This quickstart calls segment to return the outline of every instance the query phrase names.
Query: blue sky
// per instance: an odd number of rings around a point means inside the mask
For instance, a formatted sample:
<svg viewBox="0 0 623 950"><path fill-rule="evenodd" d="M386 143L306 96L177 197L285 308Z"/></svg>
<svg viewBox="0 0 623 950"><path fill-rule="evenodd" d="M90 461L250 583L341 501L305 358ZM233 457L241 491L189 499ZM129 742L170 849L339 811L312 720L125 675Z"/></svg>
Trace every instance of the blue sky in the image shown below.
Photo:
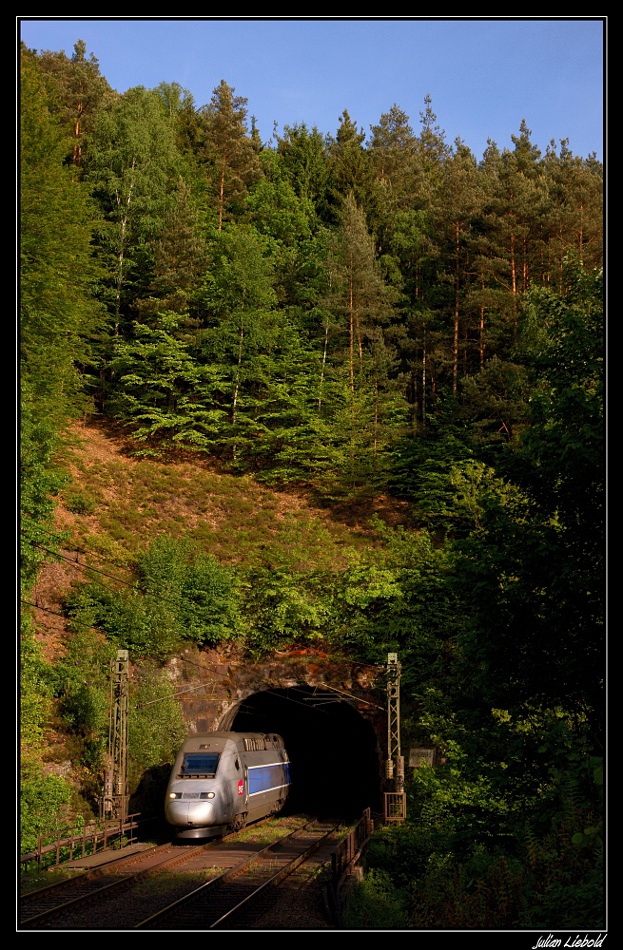
<svg viewBox="0 0 623 950"><path fill-rule="evenodd" d="M116 17L70 18L17 17L18 35L30 49L72 52L79 38L99 62L100 72L119 93L139 84L151 89L162 82L176 82L191 93L197 108L209 101L215 88L223 79L248 101L248 117L254 116L262 141L269 142L276 122L279 134L286 125L303 124L334 136L344 109L365 135L395 103L408 114L413 131L418 135L427 93L438 123L450 144L459 136L480 159L490 138L502 149L510 147L523 118L542 153L552 140L568 139L571 152L584 158L593 153L604 160L606 17L454 18L133 18Z"/></svg>

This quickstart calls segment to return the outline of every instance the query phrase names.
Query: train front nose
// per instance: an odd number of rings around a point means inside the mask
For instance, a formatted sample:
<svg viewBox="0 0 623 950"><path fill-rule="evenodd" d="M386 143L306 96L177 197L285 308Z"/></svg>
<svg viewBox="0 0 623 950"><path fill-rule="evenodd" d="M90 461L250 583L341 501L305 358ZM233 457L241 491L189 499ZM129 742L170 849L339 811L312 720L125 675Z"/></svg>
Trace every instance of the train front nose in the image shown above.
<svg viewBox="0 0 623 950"><path fill-rule="evenodd" d="M214 805L211 801L175 799L167 801L165 808L165 815L168 822L176 827L210 826L214 821Z"/></svg>

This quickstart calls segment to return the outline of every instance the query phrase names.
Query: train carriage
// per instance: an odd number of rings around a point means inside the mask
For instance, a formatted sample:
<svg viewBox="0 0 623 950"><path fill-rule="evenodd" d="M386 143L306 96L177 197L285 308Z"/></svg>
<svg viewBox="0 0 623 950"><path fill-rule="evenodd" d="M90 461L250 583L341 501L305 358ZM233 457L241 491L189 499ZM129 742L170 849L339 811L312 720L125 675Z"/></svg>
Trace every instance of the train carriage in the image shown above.
<svg viewBox="0 0 623 950"><path fill-rule="evenodd" d="M190 737L184 742L171 771L165 799L165 817L179 838L197 838L217 835L244 827L247 823L278 813L284 806L291 785L289 759L282 737L276 734L215 732Z"/></svg>

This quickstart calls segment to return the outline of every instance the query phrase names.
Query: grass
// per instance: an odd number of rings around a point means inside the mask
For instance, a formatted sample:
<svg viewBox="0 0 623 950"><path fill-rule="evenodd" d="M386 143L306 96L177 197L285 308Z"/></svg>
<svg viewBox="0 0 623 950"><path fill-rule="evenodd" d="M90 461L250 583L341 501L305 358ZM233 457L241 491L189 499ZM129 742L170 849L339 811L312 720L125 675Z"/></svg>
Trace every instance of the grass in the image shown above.
<svg viewBox="0 0 623 950"><path fill-rule="evenodd" d="M75 447L69 468L72 480L59 500L71 523L72 542L79 551L94 553L117 564L124 564L147 546L156 535L164 533L194 540L200 549L217 557L222 563L252 565L283 564L285 559L291 569L340 569L349 550L363 548L376 540L364 516L359 524L348 524L328 509L318 508L302 495L270 490L249 477L216 472L188 461L172 462L124 457L121 448L112 441L100 455L92 453L88 442Z"/></svg>
<svg viewBox="0 0 623 950"><path fill-rule="evenodd" d="M293 816L289 817L277 817L269 819L261 824L253 824L236 835L236 841L244 841L251 840L267 845L296 830L301 827L302 823L300 817Z"/></svg>
<svg viewBox="0 0 623 950"><path fill-rule="evenodd" d="M55 866L48 869L36 870L27 873L21 876L20 883L20 894L24 895L48 886L77 876L82 873L82 868L55 867Z"/></svg>

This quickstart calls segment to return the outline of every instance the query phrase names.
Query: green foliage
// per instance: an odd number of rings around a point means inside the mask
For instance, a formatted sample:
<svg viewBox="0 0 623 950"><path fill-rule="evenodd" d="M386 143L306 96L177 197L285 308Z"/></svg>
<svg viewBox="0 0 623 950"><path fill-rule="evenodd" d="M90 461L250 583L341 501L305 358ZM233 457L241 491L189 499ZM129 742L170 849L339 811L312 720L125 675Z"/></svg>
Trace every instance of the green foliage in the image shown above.
<svg viewBox="0 0 623 950"><path fill-rule="evenodd" d="M58 714L65 730L71 735L76 755L90 774L90 784L96 783L103 762L108 735L110 661L114 654L113 647L92 629L76 622L73 634L68 638L65 653L59 657L49 675L49 682L56 698Z"/></svg>
<svg viewBox="0 0 623 950"><path fill-rule="evenodd" d="M423 822L417 829L412 823L394 823L386 825L380 825L375 830L365 850L364 867L390 877L393 884L400 890L405 891L410 888L415 880L425 873L431 853L436 850L435 846L439 847L440 839L439 833Z"/></svg>
<svg viewBox="0 0 623 950"><path fill-rule="evenodd" d="M30 762L23 764L20 785L20 853L25 854L36 849L38 835L60 830L66 826L71 813L69 807L72 800L72 788L66 779L53 775L44 775L38 763Z"/></svg>
<svg viewBox="0 0 623 950"><path fill-rule="evenodd" d="M439 840L437 845L443 853L451 853L456 860L466 859L476 847L494 848L500 844L513 850L512 838L517 818L515 810L519 805L507 788L506 777L507 763L481 762L474 768L470 768L469 755L452 742L447 742L448 763L438 771L425 765L418 769L409 792L410 803L420 822L434 831Z"/></svg>
<svg viewBox="0 0 623 950"><path fill-rule="evenodd" d="M33 754L40 746L45 725L50 713L51 692L48 683L49 671L43 658L41 648L34 638L34 628L31 617L23 615L21 619L20 660L20 720L19 725L22 754L26 755Z"/></svg>
<svg viewBox="0 0 623 950"><path fill-rule="evenodd" d="M88 624L99 631L113 644L121 648L130 650L138 657L151 656L167 656L178 643L175 633L171 631L170 625L154 630L144 597L135 591L117 592L97 584L83 586L71 594L66 604L70 615L77 624L84 625ZM162 616L156 616L156 620L163 620L164 612Z"/></svg>
<svg viewBox="0 0 623 950"><path fill-rule="evenodd" d="M92 263L90 243L93 211L86 190L73 179L64 161L69 143L52 114L52 105L37 59L22 49L20 83L21 158L20 163L20 383L21 387L20 422L20 512L22 519L21 576L22 590L29 590L43 559L42 544L53 551L59 539L52 530L53 499L63 482L57 463L57 456L68 421L87 407L81 371L90 361L90 338L96 327L98 309L90 294L96 273Z"/></svg>
<svg viewBox="0 0 623 950"><path fill-rule="evenodd" d="M64 50L56 52L44 50L37 57L46 87L50 91L51 111L65 131L72 148L68 150L66 162L72 166L72 174L75 180L79 179L85 152L85 143L98 111L108 102L116 98L117 94L100 74L98 61L93 54L86 56L87 48L83 40L79 40L74 44L72 56L68 57Z"/></svg>
<svg viewBox="0 0 623 950"><path fill-rule="evenodd" d="M517 926L517 919L521 903L522 870L520 862L505 855L478 850L468 862L456 863L449 858L431 859L425 878L413 887L411 901L410 926L416 929L449 929L454 930L473 929L477 930L512 929ZM555 929L557 923L551 922L546 925Z"/></svg>
<svg viewBox="0 0 623 950"><path fill-rule="evenodd" d="M408 928L407 898L405 893L396 887L389 874L381 870L370 870L362 882L354 882L348 895L346 908L343 916L345 929L395 930Z"/></svg>
<svg viewBox="0 0 623 950"><path fill-rule="evenodd" d="M181 163L173 128L159 93L138 86L130 89L98 111L91 136L84 172L84 179L97 203L101 217L94 235L95 252L102 268L102 277L98 289L98 297L106 308L109 333L98 341L97 354L100 364L100 380L92 382L99 387L98 399L104 400L110 381L109 360L112 354L112 343L126 331L138 299L148 296L154 273L157 244L168 214L175 203Z"/></svg>
<svg viewBox="0 0 623 950"><path fill-rule="evenodd" d="M243 97L234 95L235 90L223 80L214 90L210 102L201 109L199 114L201 150L200 158L204 165L211 188L217 213L219 232L227 220L231 219L239 210L248 188L260 175L259 162L254 141L247 133L247 100Z"/></svg>
<svg viewBox="0 0 623 950"><path fill-rule="evenodd" d="M317 216L325 221L328 215L327 202L328 168L325 140L317 128L309 129L304 123L284 127L283 137L276 135L277 145L277 153L280 158L284 176L300 198L310 200Z"/></svg>
<svg viewBox="0 0 623 950"><path fill-rule="evenodd" d="M532 929L536 930L599 929L605 926L603 911L603 857L600 848L573 844L568 828L561 826L542 839L533 838L511 853L477 844L469 856L459 858L452 852L431 851L424 872L415 875L410 892L409 926L416 929Z"/></svg>
<svg viewBox="0 0 623 950"><path fill-rule="evenodd" d="M471 518L465 523L466 512L459 510L450 477L450 469L460 471L473 457L473 452L466 444L466 439L449 424L442 426L433 423L416 439L402 440L395 450L391 484L392 490L400 497L406 498L413 503L416 522L422 526L440 533L461 534L472 527Z"/></svg>
<svg viewBox="0 0 623 950"><path fill-rule="evenodd" d="M24 381L22 394L20 444L20 516L21 520L20 569L20 581L23 596L30 591L43 561L58 548L62 535L54 530L53 519L55 498L66 481L56 457L60 441L58 432L50 420L40 415L33 401L33 396L29 383Z"/></svg>
<svg viewBox="0 0 623 950"><path fill-rule="evenodd" d="M338 616L335 639L347 644L369 662L383 663L388 650L400 650L405 660L405 685L412 690L414 698L426 682L434 681L438 675L441 644L452 636L453 594L446 577L448 567L447 552L434 544L427 531L416 532L390 528L375 518L372 522L381 543L360 553L352 553L346 568L334 586L334 599Z"/></svg>
<svg viewBox="0 0 623 950"><path fill-rule="evenodd" d="M266 150L259 154L263 175L254 187L246 203L259 231L270 236L276 243L279 250L277 256L311 236L314 213L312 201L297 195L293 184L286 179L282 161L276 152Z"/></svg>
<svg viewBox="0 0 623 950"><path fill-rule="evenodd" d="M505 464L505 449L514 446L527 427L532 393L528 369L520 362L505 361L494 356L478 372L464 378L461 385L460 403L456 411L456 418L469 427L468 443L474 452L483 460L501 467Z"/></svg>
<svg viewBox="0 0 623 950"><path fill-rule="evenodd" d="M117 591L98 583L83 585L74 592L68 602L69 611L77 622L90 625L103 632L110 642L131 652L133 656L164 660L173 654L182 641L190 639L200 644L213 645L223 640L236 640L240 635L239 581L233 571L220 565L213 557L196 551L186 539L159 535L138 559L137 566L139 581L136 587Z"/></svg>
<svg viewBox="0 0 623 950"><path fill-rule="evenodd" d="M170 679L154 665L147 663L141 669L137 681L133 681L130 702L131 727L129 731L129 784L131 793L137 788L144 772L154 767L172 763L186 732L180 705L174 694L174 687Z"/></svg>
<svg viewBox="0 0 623 950"><path fill-rule="evenodd" d="M598 574L603 568L605 459L604 444L604 325L602 272L587 273L577 264L568 263L564 270L567 291L562 295L536 288L527 296L526 321L521 340L521 352L534 377L529 426L522 437L521 458L530 465L529 479L536 499L548 511L555 511L571 555L583 561L590 552L590 568Z"/></svg>
<svg viewBox="0 0 623 950"><path fill-rule="evenodd" d="M415 929L550 929L603 928L602 898L604 883L600 760L581 753L584 743L562 717L545 717L542 728L552 746L529 750L536 735L536 714L531 723L515 723L513 728L526 741L514 743L496 736L490 725L480 746L471 732L465 731L466 754L452 741L445 742L446 764L433 769L425 764L407 777L408 819L405 824L378 827L365 851L365 877L373 891L380 874L386 891L400 895L409 922L404 926ZM508 714L498 710L492 722L510 725ZM507 762L494 761L498 748L508 754ZM521 773L529 773L524 783Z"/></svg>
<svg viewBox="0 0 623 950"><path fill-rule="evenodd" d="M522 892L522 905L517 921L517 926L535 929L546 928L568 929L585 928L598 930L605 928L604 898L605 872L603 858L603 843L598 829L587 825L581 832L572 833L583 818L579 814L571 825L562 825L541 839L530 839L526 846L527 859Z"/></svg>
<svg viewBox="0 0 623 950"><path fill-rule="evenodd" d="M322 585L316 576L270 567L251 571L245 579L245 592L244 601L246 620L248 627L247 643L250 649L261 654L293 644L325 639L333 623L333 616L331 606L323 595Z"/></svg>
<svg viewBox="0 0 623 950"><path fill-rule="evenodd" d="M69 489L64 494L64 501L65 505L70 512L80 515L86 515L93 514L97 509L98 505L97 500L90 496L86 493L78 489Z"/></svg>
<svg viewBox="0 0 623 950"><path fill-rule="evenodd" d="M28 383L28 395L32 396L38 417L59 428L70 418L87 406L80 369L90 361L90 339L97 326L98 308L91 295L97 272L92 260L90 244L95 210L83 185L72 180L71 173L64 162L69 143L51 115L47 94L37 61L23 54L20 93L21 139L20 188L20 364L23 381Z"/></svg>
<svg viewBox="0 0 623 950"><path fill-rule="evenodd" d="M240 616L239 583L235 572L222 565L212 556L197 551L183 538L179 540L159 535L139 562L141 584L153 628L163 631L168 629L180 639L191 639L200 644L213 645L224 640L235 640L239 635Z"/></svg>

